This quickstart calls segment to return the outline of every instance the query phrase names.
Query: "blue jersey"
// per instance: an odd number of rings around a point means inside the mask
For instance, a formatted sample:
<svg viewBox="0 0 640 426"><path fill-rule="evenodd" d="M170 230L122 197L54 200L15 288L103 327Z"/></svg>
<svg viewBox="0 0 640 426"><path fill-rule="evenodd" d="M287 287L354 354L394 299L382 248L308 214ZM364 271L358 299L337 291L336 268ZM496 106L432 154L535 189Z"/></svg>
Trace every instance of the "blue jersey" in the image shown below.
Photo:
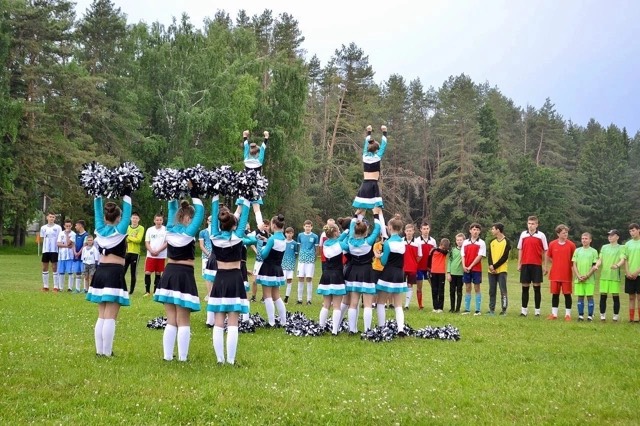
<svg viewBox="0 0 640 426"><path fill-rule="evenodd" d="M81 234L77 234L76 236L75 243L75 252L78 252L79 254L78 256L74 256L75 261L76 260L81 260L82 249L84 245L86 239L89 233L85 231Z"/></svg>
<svg viewBox="0 0 640 426"><path fill-rule="evenodd" d="M203 240L204 241L205 251L209 253L211 253L212 249L211 237L210 236L209 229L207 228L203 228L199 233L199 240ZM201 255L202 255L202 259L207 259L208 257L204 251L203 251Z"/></svg>
<svg viewBox="0 0 640 426"><path fill-rule="evenodd" d="M294 270L295 264L295 256L298 243L292 240L290 241L286 241L285 252L283 257L282 266L283 270Z"/></svg>
<svg viewBox="0 0 640 426"><path fill-rule="evenodd" d="M315 233L311 233L307 234L301 231L298 236L297 241L299 245L299 261L302 263L314 263L316 255L316 248L319 244L319 237Z"/></svg>

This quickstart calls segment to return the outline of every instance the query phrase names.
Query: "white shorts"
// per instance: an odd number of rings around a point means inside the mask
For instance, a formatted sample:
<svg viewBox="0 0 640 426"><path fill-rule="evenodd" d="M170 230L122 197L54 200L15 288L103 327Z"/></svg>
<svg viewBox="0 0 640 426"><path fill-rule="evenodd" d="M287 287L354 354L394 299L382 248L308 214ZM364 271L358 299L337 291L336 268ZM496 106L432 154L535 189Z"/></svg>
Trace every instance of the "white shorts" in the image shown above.
<svg viewBox="0 0 640 426"><path fill-rule="evenodd" d="M315 263L300 263L299 261L298 266L298 278L313 278L315 270Z"/></svg>
<svg viewBox="0 0 640 426"><path fill-rule="evenodd" d="M293 277L293 270L283 270L284 276L286 280L294 278Z"/></svg>
<svg viewBox="0 0 640 426"><path fill-rule="evenodd" d="M256 278L259 273L259 271L263 263L264 262L260 262L256 261L254 265L252 273Z"/></svg>

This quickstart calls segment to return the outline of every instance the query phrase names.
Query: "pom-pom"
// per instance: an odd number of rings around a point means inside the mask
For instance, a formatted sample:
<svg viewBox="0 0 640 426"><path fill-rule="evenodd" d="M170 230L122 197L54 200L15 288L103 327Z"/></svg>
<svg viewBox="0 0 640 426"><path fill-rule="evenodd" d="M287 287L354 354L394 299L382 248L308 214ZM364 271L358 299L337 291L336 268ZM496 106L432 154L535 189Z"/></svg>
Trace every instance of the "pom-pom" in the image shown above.
<svg viewBox="0 0 640 426"><path fill-rule="evenodd" d="M206 169L199 164L197 166L188 168L183 171L183 176L186 180L191 182L192 186L196 191L191 190L191 195L197 195L201 197L208 197L215 194L211 194L211 189L209 188L210 178L210 171Z"/></svg>
<svg viewBox="0 0 640 426"><path fill-rule="evenodd" d="M237 173L233 171L231 167L227 165L216 168L210 175L210 179L214 182L213 187L215 191L224 196L234 197L236 193L236 187Z"/></svg>
<svg viewBox="0 0 640 426"><path fill-rule="evenodd" d="M304 313L300 312L291 313L287 312L287 322L284 328L287 334L295 336L318 336L322 335L324 331L318 323L308 318Z"/></svg>
<svg viewBox="0 0 640 426"><path fill-rule="evenodd" d="M183 170L179 170L172 168L167 168L163 169L159 169L156 175L152 178L152 182L151 186L155 197L161 200L167 200L185 198L189 193L188 179L186 178Z"/></svg>
<svg viewBox="0 0 640 426"><path fill-rule="evenodd" d="M338 333L343 332L348 332L349 330L348 321L344 318L338 328ZM332 318L329 318L326 323L325 326L324 331L329 332L327 333L332 333L333 329L333 322Z"/></svg>
<svg viewBox="0 0 640 426"><path fill-rule="evenodd" d="M405 323L404 329L402 331L398 330L398 326L396 320L389 320L381 327L377 327L369 330L361 334L361 339L376 342L390 341L397 337L411 336L415 335L415 332L411 326Z"/></svg>
<svg viewBox="0 0 640 426"><path fill-rule="evenodd" d="M87 193L89 195L96 197L102 196L110 198L113 194L112 171L103 165L94 161L83 165L79 175L80 184Z"/></svg>
<svg viewBox="0 0 640 426"><path fill-rule="evenodd" d="M415 332L415 336L419 338L428 339L450 340L457 341L461 339L460 333L458 328L454 327L450 324L442 327L434 327L428 326Z"/></svg>
<svg viewBox="0 0 640 426"><path fill-rule="evenodd" d="M237 173L235 185L235 196L241 197L250 200L257 200L264 196L267 190L269 184L268 179L259 172L253 169L249 169Z"/></svg>
<svg viewBox="0 0 640 426"><path fill-rule="evenodd" d="M166 327L167 323L167 318L160 316L148 321L147 326L150 329L163 329Z"/></svg>
<svg viewBox="0 0 640 426"><path fill-rule="evenodd" d="M140 169L133 162L124 162L112 171L112 175L114 183L114 191L118 196L129 195L133 191L139 189L144 178L144 176Z"/></svg>

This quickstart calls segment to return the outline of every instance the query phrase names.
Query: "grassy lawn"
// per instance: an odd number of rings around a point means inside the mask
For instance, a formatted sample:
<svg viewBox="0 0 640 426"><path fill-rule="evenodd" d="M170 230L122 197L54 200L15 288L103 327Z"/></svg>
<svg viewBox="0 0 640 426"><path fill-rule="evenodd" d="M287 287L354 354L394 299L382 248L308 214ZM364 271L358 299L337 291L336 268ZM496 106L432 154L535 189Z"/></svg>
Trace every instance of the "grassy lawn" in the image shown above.
<svg viewBox="0 0 640 426"><path fill-rule="evenodd" d="M519 318L520 288L513 263L509 279L510 305L507 317L471 316L431 313L430 290L425 288L426 311L418 311L415 300L405 319L414 328L451 323L461 330L460 342L405 339L377 344L346 335L309 338L287 336L283 330L260 329L254 334L240 334L236 367L217 367L204 310L193 315L189 363L162 362L162 331L146 329L147 321L164 313L161 305L143 297L141 270L131 307L120 310L114 347L116 358L95 358L93 331L98 309L81 295L41 293L40 263L36 255L12 254L6 249L0 252L0 313L0 356L1 374L0 423L5 424L366 424L638 424L637 401L640 395L636 370L639 345L640 326L628 323L627 298L622 295L621 323L547 321L551 299L546 286L543 291L543 318ZM317 319L321 299L316 295L312 306L287 305ZM253 303L252 310L266 317L263 304ZM481 311L487 311L488 297L485 284ZM565 314L562 297L560 315ZM445 309L449 308L447 287ZM613 305L609 298L609 319Z"/></svg>

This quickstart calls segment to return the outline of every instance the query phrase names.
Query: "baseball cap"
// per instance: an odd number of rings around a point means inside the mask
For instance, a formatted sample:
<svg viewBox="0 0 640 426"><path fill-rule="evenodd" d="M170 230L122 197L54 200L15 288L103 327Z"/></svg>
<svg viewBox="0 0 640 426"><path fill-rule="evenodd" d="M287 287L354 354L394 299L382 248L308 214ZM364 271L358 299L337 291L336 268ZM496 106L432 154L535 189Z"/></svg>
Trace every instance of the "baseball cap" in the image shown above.
<svg viewBox="0 0 640 426"><path fill-rule="evenodd" d="M620 236L620 232L616 229L613 229L608 232L608 235L615 235L613 234Z"/></svg>

